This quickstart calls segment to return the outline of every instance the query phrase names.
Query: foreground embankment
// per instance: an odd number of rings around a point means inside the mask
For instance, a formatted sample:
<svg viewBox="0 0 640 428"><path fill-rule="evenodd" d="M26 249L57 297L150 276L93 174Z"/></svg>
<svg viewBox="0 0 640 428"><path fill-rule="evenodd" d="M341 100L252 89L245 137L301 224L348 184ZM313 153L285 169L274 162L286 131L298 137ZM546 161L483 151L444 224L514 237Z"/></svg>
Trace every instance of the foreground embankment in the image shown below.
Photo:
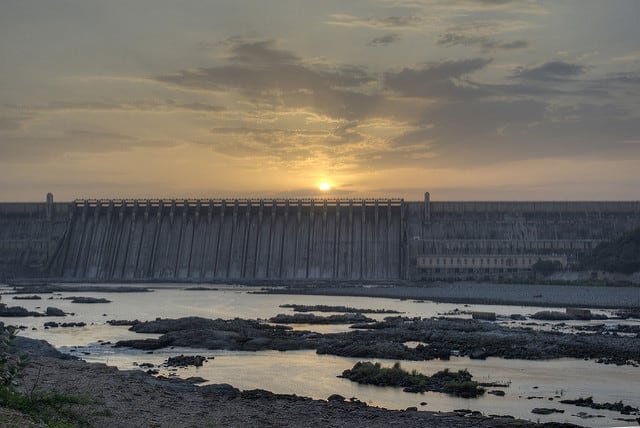
<svg viewBox="0 0 640 428"><path fill-rule="evenodd" d="M436 283L430 284L376 286L365 286L347 285L335 286L323 284L302 286L290 285L278 288L270 288L261 292L276 294L332 295L343 296L373 297L429 300L438 302L480 304L515 305L554 307L576 306L592 308L640 308L640 286L605 286L559 285L511 284L476 283Z"/></svg>
<svg viewBox="0 0 640 428"><path fill-rule="evenodd" d="M79 413L91 427L177 427L228 426L363 427L530 427L538 426L571 427L575 425L557 423L540 425L507 417L492 417L462 412L441 413L409 411L394 411L371 407L363 403L337 400L314 400L293 395L279 395L261 390L240 391L229 385L212 385L197 387L185 381L157 379L141 371L120 371L112 367L75 360L57 358L54 352L41 343L36 346L30 339L22 339L14 352L28 351L31 355L31 361L20 381L19 389L27 393L34 390L41 392L55 392L84 397L85 403L70 406L69 411Z"/></svg>

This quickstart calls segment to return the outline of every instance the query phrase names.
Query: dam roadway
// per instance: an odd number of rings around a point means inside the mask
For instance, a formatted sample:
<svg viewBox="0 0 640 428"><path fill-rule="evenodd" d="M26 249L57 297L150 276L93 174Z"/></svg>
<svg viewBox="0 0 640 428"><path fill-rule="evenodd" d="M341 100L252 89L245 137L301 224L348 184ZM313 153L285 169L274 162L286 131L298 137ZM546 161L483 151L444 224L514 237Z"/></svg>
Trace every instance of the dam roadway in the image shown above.
<svg viewBox="0 0 640 428"><path fill-rule="evenodd" d="M81 200L54 203L51 194L44 203L0 203L0 279L28 277L102 281L159 280L174 281L261 280L385 280L422 279L435 273L421 268L415 261L425 255L454 259L461 256L477 256L483 261L509 260L517 255L528 258L561 256L572 264L602 241L612 239L640 225L640 202L432 202L427 192L423 201L405 201L401 199L293 199ZM469 275L516 271L495 266L489 272L484 264L467 270Z"/></svg>

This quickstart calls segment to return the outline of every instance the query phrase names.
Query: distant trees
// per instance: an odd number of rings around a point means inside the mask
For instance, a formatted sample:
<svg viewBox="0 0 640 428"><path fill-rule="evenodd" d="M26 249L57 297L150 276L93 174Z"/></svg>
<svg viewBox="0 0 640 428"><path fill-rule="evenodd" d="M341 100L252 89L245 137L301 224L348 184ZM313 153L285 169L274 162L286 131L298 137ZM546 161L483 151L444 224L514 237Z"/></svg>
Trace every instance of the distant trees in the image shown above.
<svg viewBox="0 0 640 428"><path fill-rule="evenodd" d="M532 265L532 270L537 273L539 273L545 276L549 275L555 272L563 270L563 266L561 262L556 260L544 260L540 259L536 263Z"/></svg>
<svg viewBox="0 0 640 428"><path fill-rule="evenodd" d="M623 235L617 239L599 244L590 255L586 256L582 261L581 266L582 270L599 270L629 274L640 271L640 228L639 228Z"/></svg>

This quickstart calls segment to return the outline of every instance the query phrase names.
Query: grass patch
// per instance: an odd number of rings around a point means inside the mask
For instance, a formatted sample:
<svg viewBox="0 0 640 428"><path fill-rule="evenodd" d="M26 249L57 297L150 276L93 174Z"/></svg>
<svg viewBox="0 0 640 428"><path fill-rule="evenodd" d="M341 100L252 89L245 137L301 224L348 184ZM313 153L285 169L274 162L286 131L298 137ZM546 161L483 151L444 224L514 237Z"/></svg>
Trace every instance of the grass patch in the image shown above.
<svg viewBox="0 0 640 428"><path fill-rule="evenodd" d="M77 412L73 407L79 405L97 404L91 399L85 397L55 393L36 393L29 395L19 393L12 389L8 388L0 388L0 406L11 408L29 416L36 421L45 423L49 427L55 428L88 427L89 425L88 421Z"/></svg>

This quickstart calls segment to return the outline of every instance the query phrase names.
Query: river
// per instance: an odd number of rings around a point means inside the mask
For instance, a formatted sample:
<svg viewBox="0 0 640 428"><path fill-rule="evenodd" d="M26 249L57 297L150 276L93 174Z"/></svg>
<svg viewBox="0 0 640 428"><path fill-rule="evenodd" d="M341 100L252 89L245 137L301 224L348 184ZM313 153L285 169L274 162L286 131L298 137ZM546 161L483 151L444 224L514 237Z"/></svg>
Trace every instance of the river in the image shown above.
<svg viewBox="0 0 640 428"><path fill-rule="evenodd" d="M266 319L280 313L293 313L279 305L287 303L311 305L339 305L371 309L394 309L408 316L431 317L458 309L462 311L490 311L502 315L518 314L528 315L546 308L523 306L469 305L366 297L310 296L254 294L243 287L217 285L215 290L186 291L183 285L149 285L153 292L127 293L101 292L66 292L41 295L42 300L12 300L10 295L3 295L3 303L25 307L30 310L43 311L48 305L76 314L61 319L46 317L0 318L4 323L25 326L20 335L46 340L64 352L76 355L90 362L99 362L125 369L138 369L138 363L162 364L169 356L181 354L197 354L216 357L199 368L170 369L161 368L161 374L182 377L199 376L207 379L207 383L228 383L241 389L261 388L278 393L289 393L323 399L336 392L348 398L355 397L372 405L399 410L415 405L419 410L450 411L461 408L543 422L549 421L568 422L595 427L635 425L615 418L630 418L611 411L590 409L561 404L558 400L592 396L595 402L615 402L620 400L635 407L640 406L640 368L598 364L592 361L561 359L545 361L510 360L498 358L471 360L465 357L453 357L448 361L403 361L401 366L428 374L444 369L468 369L476 380L511 382L504 397L487 394L475 399L463 399L439 393L411 394L396 388L361 385L336 377L360 359L317 354L313 351L274 351L244 352L189 349L165 349L149 354L142 351L112 347L102 343L144 336L128 331L127 327L109 326L106 321L112 319L132 319L147 320L193 316L228 319L233 318ZM108 298L112 303L100 304L75 304L63 299L72 295ZM346 325L295 325L295 329L306 329L325 333L349 330ZM68 322L86 322L85 327L43 329L43 324L50 320ZM538 415L530 413L534 407L551 407L565 411L551 415ZM596 416L586 419L577 416L581 412ZM379 319L390 315L374 314L366 316ZM375 359L387 366L396 361ZM547 323L539 328L552 328L555 323ZM0 288L0 292L7 293L9 288ZM617 323L621 320L610 320L605 323ZM611 313L603 310L596 313Z"/></svg>

